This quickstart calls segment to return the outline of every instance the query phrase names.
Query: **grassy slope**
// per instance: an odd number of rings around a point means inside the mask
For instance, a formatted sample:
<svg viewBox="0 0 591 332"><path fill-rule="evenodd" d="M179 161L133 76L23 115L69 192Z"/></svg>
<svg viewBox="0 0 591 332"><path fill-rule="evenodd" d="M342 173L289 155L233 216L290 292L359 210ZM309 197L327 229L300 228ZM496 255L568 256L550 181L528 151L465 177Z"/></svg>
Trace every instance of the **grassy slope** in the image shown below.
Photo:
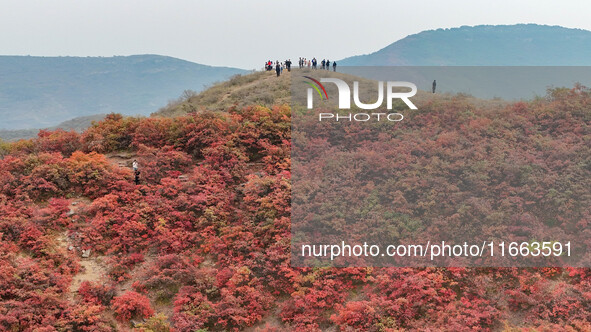
<svg viewBox="0 0 591 332"><path fill-rule="evenodd" d="M290 72L284 71L280 77L276 77L275 71L269 72L256 72L244 75L236 75L227 81L215 84L196 95L175 101L155 112L152 116L172 117L205 110L224 111L231 107L242 107L252 105L261 105L266 106L290 104L291 100L291 87L292 79L298 79L305 75L316 77L332 77L344 79L352 79L353 77L343 73L321 70L301 69L295 68ZM420 105L428 102L449 100L458 96L454 94L433 94L429 92L419 90L412 100L420 109ZM476 106L485 106L496 109L508 104L501 100L483 100L466 95L460 96ZM375 82L361 78L354 78L360 82L361 89L360 96L372 95L375 88ZM330 96L334 95L337 89L331 84L325 84Z"/></svg>
<svg viewBox="0 0 591 332"><path fill-rule="evenodd" d="M245 75L236 75L227 81L215 84L197 95L178 101L171 103L151 115L155 116L161 116L172 117L202 110L224 111L233 106L243 106L261 104L261 105L286 104L290 102L289 92L292 74L285 70L283 75L278 78L274 72L257 72Z"/></svg>

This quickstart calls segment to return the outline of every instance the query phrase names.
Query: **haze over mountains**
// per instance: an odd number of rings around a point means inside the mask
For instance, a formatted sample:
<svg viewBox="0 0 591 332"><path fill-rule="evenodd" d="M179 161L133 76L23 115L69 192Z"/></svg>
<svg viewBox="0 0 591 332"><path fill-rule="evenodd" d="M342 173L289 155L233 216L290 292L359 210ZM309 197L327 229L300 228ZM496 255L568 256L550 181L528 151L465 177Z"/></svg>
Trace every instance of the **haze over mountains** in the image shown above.
<svg viewBox="0 0 591 332"><path fill-rule="evenodd" d="M519 24L515 25L497 25L463 26L458 28L429 30L408 36L391 44L380 50L370 54L350 57L338 61L338 66L390 66L394 65L425 66L586 66L591 65L591 31L553 26L530 24Z"/></svg>
<svg viewBox="0 0 591 332"><path fill-rule="evenodd" d="M133 56L99 57L43 57L21 56L0 56L0 129L18 129L51 127L61 122L77 117L114 112L130 115L147 115L166 104L169 100L180 96L184 90L200 91L206 86L218 81L223 81L236 74L247 71L235 68L206 66L166 56L152 55L135 55Z"/></svg>
<svg viewBox="0 0 591 332"><path fill-rule="evenodd" d="M99 114L114 112L130 115L149 115L166 105L169 101L178 97L186 90L200 91L215 82L224 81L234 75L248 72L237 68L207 66L170 57L154 55L137 55L122 57L54 57L0 56L0 138L13 139L30 137L36 133L36 128L51 128L65 121L82 117L73 127L69 121L65 128L83 129ZM408 36L372 54L354 56L338 61L339 69L345 71L344 66L447 66L518 66L591 66L591 31L533 24L464 27L426 31ZM264 101L267 97L259 93L257 97ZM222 95L228 91L217 91Z"/></svg>

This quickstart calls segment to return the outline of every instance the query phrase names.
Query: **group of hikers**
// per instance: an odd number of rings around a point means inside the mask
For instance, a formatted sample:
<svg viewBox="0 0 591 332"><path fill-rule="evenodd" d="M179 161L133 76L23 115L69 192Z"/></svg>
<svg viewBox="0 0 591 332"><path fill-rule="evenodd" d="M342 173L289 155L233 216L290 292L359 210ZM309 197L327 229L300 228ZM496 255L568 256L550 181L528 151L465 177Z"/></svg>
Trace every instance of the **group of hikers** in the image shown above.
<svg viewBox="0 0 591 332"><path fill-rule="evenodd" d="M274 67L278 78L282 73L284 68L285 68L289 71L291 71L291 65L292 63L290 59L284 61L283 62L275 61L275 65L273 65L273 61L269 60L265 63L265 69L268 71L272 71Z"/></svg>
<svg viewBox="0 0 591 332"><path fill-rule="evenodd" d="M316 58L315 57L310 60L305 58L300 57L299 62L299 68L301 69L305 67L315 69L319 68L318 67L318 62ZM320 63L321 65L321 69L326 70L330 70L331 66L331 61L327 59L323 59ZM332 68L336 73L337 62L333 60L332 64Z"/></svg>
<svg viewBox="0 0 591 332"><path fill-rule="evenodd" d="M288 59L282 62L277 60L274 62L270 60L266 61L264 67L266 71L271 71L275 70L278 78L282 74L284 69L287 69L287 71L291 71L291 59ZM312 58L311 60L301 57L300 56L298 64L300 69L306 68L318 69L318 62L316 58ZM337 62L335 61L331 62L331 61L327 59L323 59L320 63L320 68L324 70L330 70L331 66L334 72L336 72Z"/></svg>
<svg viewBox="0 0 591 332"><path fill-rule="evenodd" d="M274 64L270 59L265 64L265 69L268 71L272 71L275 67L276 74L278 78L283 72L284 67L289 71L291 71L291 58L282 62L277 60ZM310 60L300 56L298 64L300 69L307 68L317 69L318 65L317 60L315 57ZM323 59L320 63L323 70L330 70L331 65L331 61L327 59ZM138 183L139 181L139 171L136 170L137 163L134 159L134 172L136 172L136 177ZM332 65L333 72L336 72L337 62L333 60ZM432 93L435 93L436 89L436 81L434 80L432 84Z"/></svg>

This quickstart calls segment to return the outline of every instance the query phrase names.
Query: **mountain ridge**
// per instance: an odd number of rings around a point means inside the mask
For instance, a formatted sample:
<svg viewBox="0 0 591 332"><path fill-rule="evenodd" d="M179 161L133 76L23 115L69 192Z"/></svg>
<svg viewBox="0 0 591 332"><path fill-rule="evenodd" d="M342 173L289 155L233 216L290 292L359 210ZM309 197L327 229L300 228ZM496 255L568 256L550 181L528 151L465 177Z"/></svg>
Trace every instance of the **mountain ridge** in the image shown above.
<svg viewBox="0 0 591 332"><path fill-rule="evenodd" d="M437 66L447 65L482 66L505 66L509 65L536 66L591 65L591 31L581 29L567 28L560 26L530 24L464 26L423 31L398 40L373 53L353 56L337 61L339 65L348 66L378 66L382 65Z"/></svg>
<svg viewBox="0 0 591 332"><path fill-rule="evenodd" d="M0 128L9 129L22 129L50 127L73 118L115 112L127 115L147 115L182 94L185 89L199 91L215 82L225 80L232 76L247 71L237 68L208 66L166 56L148 54L142 55L103 57L48 57L26 56L0 56L0 114L3 118Z"/></svg>
<svg viewBox="0 0 591 332"><path fill-rule="evenodd" d="M0 129L0 140L9 141L16 141L22 139L28 139L37 137L39 132L42 130L47 130L52 131L60 129L67 131L71 131L82 132L96 122L103 120L107 114L97 114L95 115L83 116L74 118L60 123L58 125L45 128L41 128L22 129L12 130Z"/></svg>

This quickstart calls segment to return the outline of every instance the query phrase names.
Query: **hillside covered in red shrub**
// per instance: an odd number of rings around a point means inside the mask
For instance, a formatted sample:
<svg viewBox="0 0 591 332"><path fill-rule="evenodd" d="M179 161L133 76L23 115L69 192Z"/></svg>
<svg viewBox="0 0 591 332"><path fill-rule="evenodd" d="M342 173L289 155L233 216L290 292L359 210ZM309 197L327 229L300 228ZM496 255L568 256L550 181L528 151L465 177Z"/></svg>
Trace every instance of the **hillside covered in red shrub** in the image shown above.
<svg viewBox="0 0 591 332"><path fill-rule="evenodd" d="M466 330L591 331L591 270L580 268L295 268L290 265L291 108L253 106L218 112L201 112L169 118L131 118L113 114L82 133L43 130L35 139L0 145L0 331L110 331L132 329L140 331L316 331L321 330L356 331ZM521 142L522 150L493 152L517 160L528 160L534 151L546 150L546 162L566 164L558 182L591 177L591 91L582 87L552 91L546 98L510 105L502 112L491 112L486 106L470 104L460 96L427 104L413 118L417 126L444 128L436 135L425 135L424 142L415 142L434 157L452 153L485 153L469 143L495 135ZM576 212L581 232L588 230L591 214L590 208L578 202L589 202L588 190L544 198L544 208L559 210L564 217ZM406 210L427 209L426 200L401 189L398 199ZM469 180L488 190L480 175L503 172L483 162ZM544 175L516 167L514 181L542 181ZM130 163L137 158L142 176L139 185L134 184ZM422 177L408 178L405 187L421 188ZM438 188L432 188L430 200L438 201Z"/></svg>

